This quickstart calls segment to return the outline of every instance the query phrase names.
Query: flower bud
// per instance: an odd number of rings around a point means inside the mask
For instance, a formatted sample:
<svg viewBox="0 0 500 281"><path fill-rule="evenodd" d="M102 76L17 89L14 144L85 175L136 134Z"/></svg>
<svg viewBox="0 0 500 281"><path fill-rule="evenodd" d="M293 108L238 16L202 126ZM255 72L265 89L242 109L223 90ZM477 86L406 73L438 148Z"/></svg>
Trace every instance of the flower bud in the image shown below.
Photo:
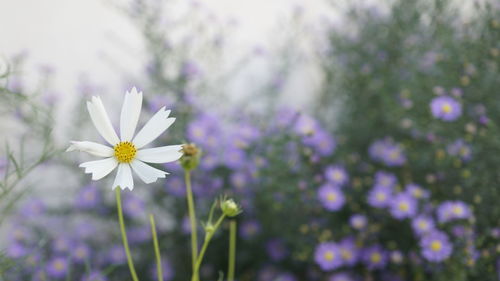
<svg viewBox="0 0 500 281"><path fill-rule="evenodd" d="M235 203L233 199L225 199L227 200L222 200L220 204L221 209L224 214L229 217L234 217L241 213L242 211L240 207Z"/></svg>
<svg viewBox="0 0 500 281"><path fill-rule="evenodd" d="M191 143L189 144L184 144L182 148L183 155L180 159L181 166L186 170L191 170L196 169L199 163L201 154L201 151L195 144Z"/></svg>

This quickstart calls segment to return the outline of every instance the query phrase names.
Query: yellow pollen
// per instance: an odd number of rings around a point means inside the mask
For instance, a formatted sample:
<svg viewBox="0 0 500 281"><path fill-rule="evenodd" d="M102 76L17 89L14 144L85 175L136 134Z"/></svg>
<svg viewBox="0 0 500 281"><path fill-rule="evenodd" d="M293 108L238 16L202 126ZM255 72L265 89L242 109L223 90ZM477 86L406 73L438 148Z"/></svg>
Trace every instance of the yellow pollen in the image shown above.
<svg viewBox="0 0 500 281"><path fill-rule="evenodd" d="M448 104L444 104L442 107L443 112L446 113L450 113L452 111L452 107Z"/></svg>
<svg viewBox="0 0 500 281"><path fill-rule="evenodd" d="M409 205L407 203L403 202L399 204L399 209L402 211L408 211L409 207Z"/></svg>
<svg viewBox="0 0 500 281"><path fill-rule="evenodd" d="M441 242L437 240L434 240L431 244L431 250L437 252L441 250L442 246Z"/></svg>
<svg viewBox="0 0 500 281"><path fill-rule="evenodd" d="M373 253L370 258L373 263L379 263L381 260L381 255L378 253Z"/></svg>
<svg viewBox="0 0 500 281"><path fill-rule="evenodd" d="M324 256L325 260L330 261L332 261L335 257L334 253L330 251L329 251L325 253Z"/></svg>
<svg viewBox="0 0 500 281"><path fill-rule="evenodd" d="M327 197L327 200L331 202L335 202L337 199L337 195L334 193L329 193Z"/></svg>
<svg viewBox="0 0 500 281"><path fill-rule="evenodd" d="M59 271L60 271L64 269L64 263L60 261L56 261L54 265L54 268Z"/></svg>
<svg viewBox="0 0 500 281"><path fill-rule="evenodd" d="M114 154L119 163L129 163L135 158L137 151L133 143L129 142L121 142L115 146L114 149Z"/></svg>
<svg viewBox="0 0 500 281"><path fill-rule="evenodd" d="M348 260L352 258L352 253L350 251L346 250L342 250L342 256L343 258Z"/></svg>
<svg viewBox="0 0 500 281"><path fill-rule="evenodd" d="M377 200L381 201L385 201L386 197L384 193L382 193L380 192L376 194L376 196Z"/></svg>
<svg viewBox="0 0 500 281"><path fill-rule="evenodd" d="M342 174L340 172L336 171L335 171L333 175L333 178L336 180L341 180L342 178Z"/></svg>
<svg viewBox="0 0 500 281"><path fill-rule="evenodd" d="M457 215L461 215L463 213L463 209L460 207L457 206L453 208L453 213Z"/></svg>
<svg viewBox="0 0 500 281"><path fill-rule="evenodd" d="M420 229L424 230L428 228L428 226L427 222L423 221L420 221L418 225L419 225Z"/></svg>

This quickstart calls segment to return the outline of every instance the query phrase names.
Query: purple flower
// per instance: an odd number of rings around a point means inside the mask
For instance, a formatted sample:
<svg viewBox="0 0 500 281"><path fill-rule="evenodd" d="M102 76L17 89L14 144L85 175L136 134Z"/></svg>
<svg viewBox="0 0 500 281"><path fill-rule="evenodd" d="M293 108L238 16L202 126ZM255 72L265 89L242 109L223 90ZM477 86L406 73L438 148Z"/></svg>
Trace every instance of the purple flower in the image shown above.
<svg viewBox="0 0 500 281"><path fill-rule="evenodd" d="M68 263L66 258L62 257L55 257L47 263L46 267L46 271L49 276L55 278L61 278L65 276L66 276L68 269Z"/></svg>
<svg viewBox="0 0 500 281"><path fill-rule="evenodd" d="M88 260L90 256L90 249L87 245L83 244L79 244L72 248L72 256L73 260L77 262L82 263Z"/></svg>
<svg viewBox="0 0 500 281"><path fill-rule="evenodd" d="M351 227L357 230L361 230L365 228L366 227L368 222L366 216L364 215L359 214L355 214L350 217L350 223Z"/></svg>
<svg viewBox="0 0 500 281"><path fill-rule="evenodd" d="M453 156L457 156L464 161L469 161L472 157L472 149L471 145L467 143L463 140L459 139L447 146L447 150L449 155Z"/></svg>
<svg viewBox="0 0 500 281"><path fill-rule="evenodd" d="M318 193L317 197L319 201L320 201L324 208L330 211L336 211L342 208L345 202L345 198L341 190L337 187L330 184L325 184L318 189Z"/></svg>
<svg viewBox="0 0 500 281"><path fill-rule="evenodd" d="M224 153L224 164L230 168L233 169L238 169L243 167L247 161L245 153L243 150L235 147L228 147Z"/></svg>
<svg viewBox="0 0 500 281"><path fill-rule="evenodd" d="M266 244L266 249L267 253L273 261L280 261L287 257L288 256L288 252L287 248L281 239L270 239Z"/></svg>
<svg viewBox="0 0 500 281"><path fill-rule="evenodd" d="M335 185L340 187L347 183L349 181L349 177L344 167L343 167L339 165L332 165L334 166L330 166L326 167L325 172L325 178L330 182Z"/></svg>
<svg viewBox="0 0 500 281"><path fill-rule="evenodd" d="M179 197L185 197L186 191L185 185L183 181L180 177L172 177L167 181L165 183L165 188L168 193L174 196Z"/></svg>
<svg viewBox="0 0 500 281"><path fill-rule="evenodd" d="M421 236L430 232L434 230L435 228L435 224L432 218L422 215L420 215L413 219L412 223L412 227L414 231L417 235Z"/></svg>
<svg viewBox="0 0 500 281"><path fill-rule="evenodd" d="M431 102L430 106L431 108L432 114L435 118L440 119L444 121L453 121L460 117L462 110L461 104L453 98L446 96L441 96L434 98Z"/></svg>
<svg viewBox="0 0 500 281"><path fill-rule="evenodd" d="M369 192L368 197L368 204L374 207L381 208L388 207L391 201L392 194L392 190L391 188L381 187L375 187Z"/></svg>
<svg viewBox="0 0 500 281"><path fill-rule="evenodd" d="M300 114L297 118L296 123L295 121L294 131L298 134L304 136L310 136L314 134L319 128L320 127L317 121L313 118L309 116L304 114Z"/></svg>
<svg viewBox="0 0 500 281"><path fill-rule="evenodd" d="M28 218L34 217L39 215L43 213L45 209L45 203L42 201L38 199L31 199L24 203L20 210L20 214L25 217Z"/></svg>
<svg viewBox="0 0 500 281"><path fill-rule="evenodd" d="M355 281L359 280L359 279L355 277L350 273L343 272L339 272L332 275L328 278L328 281Z"/></svg>
<svg viewBox="0 0 500 281"><path fill-rule="evenodd" d="M145 207L145 204L143 200L129 192L128 196L125 197L123 201L123 211L127 216L132 217L136 217L141 215Z"/></svg>
<svg viewBox="0 0 500 281"><path fill-rule="evenodd" d="M240 233L241 237L245 240L250 240L260 233L261 229L261 227L260 223L256 220L251 219L253 220L247 220L242 222L240 226Z"/></svg>
<svg viewBox="0 0 500 281"><path fill-rule="evenodd" d="M379 140L374 141L369 148L369 153L371 157L375 160L383 163L390 167L396 166L400 166L406 163L406 157L404 153L403 148L400 144L395 142L390 138L386 138Z"/></svg>
<svg viewBox="0 0 500 281"><path fill-rule="evenodd" d="M27 249L21 244L16 242L16 243L9 244L6 251L7 256L14 259L20 258L24 256L28 253Z"/></svg>
<svg viewBox="0 0 500 281"><path fill-rule="evenodd" d="M423 237L420 243L422 249L422 253L423 257L432 262L438 262L448 259L452 252L452 246L448 239L447 235L442 232L438 231L434 231Z"/></svg>
<svg viewBox="0 0 500 281"><path fill-rule="evenodd" d="M76 207L83 209L89 209L93 208L101 202L101 194L99 189L94 185L89 185L80 190L75 199L75 203Z"/></svg>
<svg viewBox="0 0 500 281"><path fill-rule="evenodd" d="M122 264L126 262L126 254L124 250L122 245L115 245L111 247L108 252L108 260L113 264Z"/></svg>
<svg viewBox="0 0 500 281"><path fill-rule="evenodd" d="M168 259L164 257L162 257L161 264L162 270L163 280L168 281L173 279L174 275L174 269L172 265ZM152 264L150 271L150 274L153 278L153 280L158 280L157 268L156 264Z"/></svg>
<svg viewBox="0 0 500 281"><path fill-rule="evenodd" d="M341 255L340 250L337 244L333 242L325 242L320 244L316 247L314 256L316 264L318 264L322 270L326 271L330 271L340 267L343 263Z"/></svg>
<svg viewBox="0 0 500 281"><path fill-rule="evenodd" d="M72 240L71 242L71 239L67 237L60 236L55 238L52 245L54 250L55 251L59 253L64 253L69 251L73 245L74 244Z"/></svg>
<svg viewBox="0 0 500 281"><path fill-rule="evenodd" d="M386 264L388 259L388 255L386 251L379 245L374 245L367 248L363 251L362 256L363 261L367 267L367 268L371 270L384 268Z"/></svg>
<svg viewBox="0 0 500 281"><path fill-rule="evenodd" d="M466 219L471 216L471 212L468 206L464 202L458 201L445 201L438 207L437 211L438 221L442 223L457 219Z"/></svg>
<svg viewBox="0 0 500 281"><path fill-rule="evenodd" d="M416 214L417 210L417 202L414 197L405 193L400 193L394 197L391 201L390 206L390 211L393 217L398 219L402 219L412 217Z"/></svg>
<svg viewBox="0 0 500 281"><path fill-rule="evenodd" d="M375 175L375 182L374 186L377 187L383 187L392 189L397 183L397 179L395 175L394 174L382 171L378 171Z"/></svg>
<svg viewBox="0 0 500 281"><path fill-rule="evenodd" d="M429 191L424 189L420 186L416 184L412 183L411 183L407 185L406 186L405 192L410 195L417 199L429 198L430 194Z"/></svg>
<svg viewBox="0 0 500 281"><path fill-rule="evenodd" d="M81 280L84 281L105 281L109 280L100 272L98 271L93 271L86 274L84 275Z"/></svg>
<svg viewBox="0 0 500 281"><path fill-rule="evenodd" d="M314 149L316 153L317 153L321 156L327 156L331 155L334 151L336 146L336 143L333 137L323 130L318 128L314 133L310 135L304 136L303 141L304 144Z"/></svg>
<svg viewBox="0 0 500 281"><path fill-rule="evenodd" d="M243 172L238 171L231 174L229 180L232 186L236 191L240 192L244 192L249 182L249 177Z"/></svg>
<svg viewBox="0 0 500 281"><path fill-rule="evenodd" d="M358 260L358 254L359 252L355 242L354 238L350 237L348 237L344 239L338 245L341 256L342 259L344 264L348 266L352 266L355 265Z"/></svg>

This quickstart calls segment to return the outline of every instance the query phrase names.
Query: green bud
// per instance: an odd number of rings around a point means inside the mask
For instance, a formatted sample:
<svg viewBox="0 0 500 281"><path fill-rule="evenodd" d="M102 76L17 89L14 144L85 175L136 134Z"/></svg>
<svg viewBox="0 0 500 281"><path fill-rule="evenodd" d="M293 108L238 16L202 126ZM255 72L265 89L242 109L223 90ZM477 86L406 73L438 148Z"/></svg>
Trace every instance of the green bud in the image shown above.
<svg viewBox="0 0 500 281"><path fill-rule="evenodd" d="M242 212L241 208L235 203L233 199L224 199L226 200L221 200L220 206L222 211L226 216L230 217L234 217L236 216Z"/></svg>
<svg viewBox="0 0 500 281"><path fill-rule="evenodd" d="M208 234L210 234L214 232L215 230L215 228L213 224L209 223L203 228L205 228L205 232Z"/></svg>
<svg viewBox="0 0 500 281"><path fill-rule="evenodd" d="M196 169L199 163L201 154L201 151L195 144L191 143L189 144L184 144L182 148L183 155L180 159L181 166L186 170L190 171Z"/></svg>

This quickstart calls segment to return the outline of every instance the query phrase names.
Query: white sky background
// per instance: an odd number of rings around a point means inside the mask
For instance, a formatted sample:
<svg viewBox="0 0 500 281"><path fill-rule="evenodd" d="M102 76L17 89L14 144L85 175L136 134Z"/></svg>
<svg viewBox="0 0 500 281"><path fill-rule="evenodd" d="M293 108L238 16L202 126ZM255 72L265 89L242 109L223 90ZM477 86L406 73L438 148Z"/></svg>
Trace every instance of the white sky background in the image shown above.
<svg viewBox="0 0 500 281"><path fill-rule="evenodd" d="M113 59L134 72L142 62L136 57L130 57L130 50L123 51L113 38L117 36L140 55L141 49L140 38L126 16L121 14L114 8L110 1L99 0L0 0L0 55L8 57L25 50L29 55L27 70L28 74L41 65L52 65L56 71L55 88L66 96L73 93L80 74L87 73L92 80L105 85L110 90L120 90L122 74L114 69L103 59L103 55L112 55ZM198 1L217 17L228 22L237 22L233 36L228 39L236 46L247 48L264 45L273 38L280 25L285 23L295 7L302 7L308 21L319 22L319 15L325 12L325 0L294 1L290 0L202 0Z"/></svg>

